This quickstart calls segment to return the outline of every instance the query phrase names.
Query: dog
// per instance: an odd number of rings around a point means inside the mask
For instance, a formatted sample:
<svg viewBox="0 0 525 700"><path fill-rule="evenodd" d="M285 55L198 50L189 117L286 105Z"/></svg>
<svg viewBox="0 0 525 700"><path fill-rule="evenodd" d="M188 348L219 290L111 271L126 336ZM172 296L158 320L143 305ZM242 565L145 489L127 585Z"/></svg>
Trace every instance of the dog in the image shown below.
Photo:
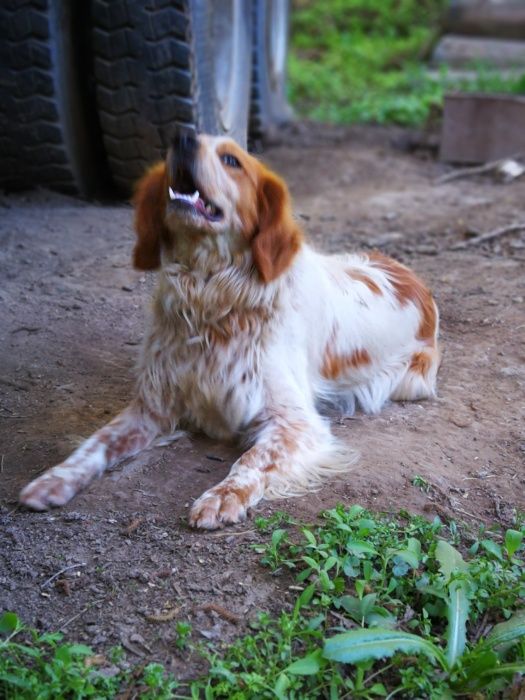
<svg viewBox="0 0 525 700"><path fill-rule="evenodd" d="M410 269L378 252L327 256L313 250L292 214L289 192L282 179L228 138L178 133L174 138L165 161L153 166L139 182L134 195L136 239L133 264L140 270L158 270L158 285L138 367L136 390L131 404L111 422L87 439L71 456L27 485L20 494L21 503L37 511L64 504L103 471L181 429L200 430L217 441L242 440L247 448L223 481L206 491L193 503L188 520L193 527L212 529L239 522L262 498L295 496L316 487L324 476L345 471L355 460L355 453L342 448L317 408L327 400L351 414L356 407L375 415L387 401L424 399L434 395L440 356L438 345L438 309L429 290Z"/></svg>

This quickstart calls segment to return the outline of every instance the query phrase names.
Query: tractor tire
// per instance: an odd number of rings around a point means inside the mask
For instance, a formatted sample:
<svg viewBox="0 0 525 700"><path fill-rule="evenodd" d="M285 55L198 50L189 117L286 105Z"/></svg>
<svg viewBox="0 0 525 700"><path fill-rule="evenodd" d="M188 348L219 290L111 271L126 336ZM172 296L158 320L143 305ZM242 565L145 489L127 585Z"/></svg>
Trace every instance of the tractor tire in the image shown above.
<svg viewBox="0 0 525 700"><path fill-rule="evenodd" d="M10 190L39 186L89 196L97 189L100 151L96 144L96 115L89 110L89 99L86 80L82 80L82 41L79 37L79 24L83 3L72 3L67 0L1 0L0 12L0 187Z"/></svg>
<svg viewBox="0 0 525 700"><path fill-rule="evenodd" d="M98 114L110 171L114 182L122 193L129 193L136 181L150 164L164 157L174 129L178 125L192 130L231 136L246 146L250 103L250 82L252 39L252 19L250 3L241 0L92 0L92 43Z"/></svg>
<svg viewBox="0 0 525 700"><path fill-rule="evenodd" d="M253 4L254 23L252 85L250 121L250 139L255 142L270 134L277 127L289 121L293 116L287 101L286 90L286 69L289 35L289 0L252 0Z"/></svg>

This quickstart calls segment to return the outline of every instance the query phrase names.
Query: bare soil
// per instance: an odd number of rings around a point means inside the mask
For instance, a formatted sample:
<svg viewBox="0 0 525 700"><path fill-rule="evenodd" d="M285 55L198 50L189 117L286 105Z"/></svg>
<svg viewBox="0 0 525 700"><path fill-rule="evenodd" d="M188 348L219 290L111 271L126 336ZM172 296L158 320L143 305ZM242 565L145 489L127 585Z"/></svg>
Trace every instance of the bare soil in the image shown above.
<svg viewBox="0 0 525 700"><path fill-rule="evenodd" d="M182 677L199 672L199 661L176 651L174 621L191 621L194 638L226 641L241 633L261 609L275 613L290 603L289 583L261 567L251 545L264 539L250 522L214 534L189 530L186 521L189 506L200 493L224 477L239 451L200 436L186 437L171 446L151 450L109 472L63 509L39 515L16 508L17 493L28 480L66 456L85 437L119 411L130 398L135 360L154 279L131 269L132 213L129 204L95 204L43 191L0 199L0 463L0 609L15 610L24 621L43 630L64 629L70 638L85 641L100 651L122 643L132 659L156 657ZM265 153L263 158L288 179L297 213L314 245L327 251L377 248L413 266L432 287L441 311L443 356L437 400L387 406L380 416L333 417L334 431L362 453L360 462L344 480L327 483L321 491L301 498L261 504L256 513L265 516L280 509L299 519L312 522L322 510L339 502L390 511L402 509L472 523L512 524L518 510L525 510L524 356L525 352L525 234L512 232L486 245L455 251L450 249L468 236L525 219L525 180L502 186L486 175L436 186L435 179L446 169L427 153L409 154L391 143L405 141L402 133L369 128L345 129L298 125ZM411 483L417 474L429 484L425 490ZM160 622L150 617L163 610L171 620ZM49 577L72 565L76 565L47 584Z"/></svg>

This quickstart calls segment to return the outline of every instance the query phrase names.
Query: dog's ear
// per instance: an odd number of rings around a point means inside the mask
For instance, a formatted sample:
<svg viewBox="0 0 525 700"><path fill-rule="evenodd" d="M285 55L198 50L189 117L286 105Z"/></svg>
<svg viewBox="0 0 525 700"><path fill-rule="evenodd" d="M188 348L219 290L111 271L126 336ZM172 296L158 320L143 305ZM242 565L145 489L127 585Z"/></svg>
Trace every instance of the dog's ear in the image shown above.
<svg viewBox="0 0 525 700"><path fill-rule="evenodd" d="M137 240L133 254L133 265L140 270L156 270L160 265L161 240L166 232L166 227L164 221L166 207L167 187L166 167L164 163L158 163L149 170L138 182L132 202L135 207L135 228L137 235Z"/></svg>
<svg viewBox="0 0 525 700"><path fill-rule="evenodd" d="M289 194L285 183L276 175L264 169L259 181L257 197L258 223L255 235L252 241L252 252L254 263L263 281L267 283L275 279L287 269L301 246L302 238L302 233L298 225L293 221Z"/></svg>

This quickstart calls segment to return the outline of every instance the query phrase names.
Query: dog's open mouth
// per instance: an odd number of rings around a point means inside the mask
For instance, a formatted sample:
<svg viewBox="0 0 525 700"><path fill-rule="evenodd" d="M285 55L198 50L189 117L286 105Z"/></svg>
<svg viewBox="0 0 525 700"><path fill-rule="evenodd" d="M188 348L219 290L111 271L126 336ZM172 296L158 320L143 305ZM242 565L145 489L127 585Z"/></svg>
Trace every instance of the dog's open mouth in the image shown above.
<svg viewBox="0 0 525 700"><path fill-rule="evenodd" d="M191 211L211 222L221 221L223 215L223 211L211 201L203 197L197 189L191 194L175 191L169 186L169 197L172 203L177 206Z"/></svg>

